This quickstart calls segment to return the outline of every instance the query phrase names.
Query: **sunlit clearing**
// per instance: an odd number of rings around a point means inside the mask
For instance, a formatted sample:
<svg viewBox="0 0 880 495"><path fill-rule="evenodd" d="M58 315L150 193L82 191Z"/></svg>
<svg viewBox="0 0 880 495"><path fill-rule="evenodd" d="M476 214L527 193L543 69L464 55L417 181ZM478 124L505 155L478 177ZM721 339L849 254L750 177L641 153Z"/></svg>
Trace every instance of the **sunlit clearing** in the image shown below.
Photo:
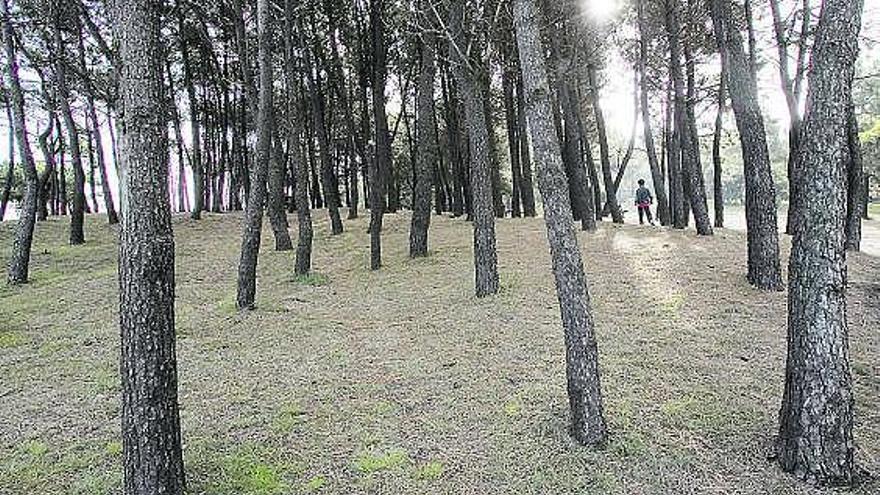
<svg viewBox="0 0 880 495"><path fill-rule="evenodd" d="M601 22L608 21L617 14L620 8L620 0L582 0L583 10L586 16L591 20L595 22Z"/></svg>

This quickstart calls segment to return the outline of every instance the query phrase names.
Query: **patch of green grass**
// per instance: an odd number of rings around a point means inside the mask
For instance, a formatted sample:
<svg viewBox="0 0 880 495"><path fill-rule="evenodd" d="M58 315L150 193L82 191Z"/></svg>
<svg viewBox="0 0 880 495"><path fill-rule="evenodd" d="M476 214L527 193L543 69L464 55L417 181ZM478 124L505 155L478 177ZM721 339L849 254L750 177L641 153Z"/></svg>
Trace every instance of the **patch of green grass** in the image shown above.
<svg viewBox="0 0 880 495"><path fill-rule="evenodd" d="M121 455L123 447L121 442L117 441L110 441L105 445L104 450L105 454L110 457L117 457Z"/></svg>
<svg viewBox="0 0 880 495"><path fill-rule="evenodd" d="M320 475L318 475L309 479L303 486L303 490L308 493L313 493L318 491L325 486L327 481L325 477Z"/></svg>
<svg viewBox="0 0 880 495"><path fill-rule="evenodd" d="M503 409L505 414L509 417L515 417L520 415L522 411L523 407L521 402L517 399L512 399L505 403Z"/></svg>
<svg viewBox="0 0 880 495"><path fill-rule="evenodd" d="M664 302L660 303L659 308L662 313L669 317L673 317L678 316L685 302L685 296L681 294L670 294Z"/></svg>
<svg viewBox="0 0 880 495"><path fill-rule="evenodd" d="M305 419L305 412L298 404L290 403L283 406L282 407L273 421L272 428L276 433L289 433L297 426L301 424Z"/></svg>
<svg viewBox="0 0 880 495"><path fill-rule="evenodd" d="M609 450L616 455L621 458L638 456L643 454L648 449L642 436L636 432L626 431L621 434L612 436L609 445Z"/></svg>
<svg viewBox="0 0 880 495"><path fill-rule="evenodd" d="M41 459L45 457L49 450L48 445L41 441L36 440L32 440L23 443L20 447L22 451L32 458L35 459Z"/></svg>
<svg viewBox="0 0 880 495"><path fill-rule="evenodd" d="M355 466L360 472L368 474L398 467L408 462L409 458L407 452L402 449L393 449L385 452L379 452L371 451L361 453L355 460Z"/></svg>
<svg viewBox="0 0 880 495"><path fill-rule="evenodd" d="M424 480L437 480L444 474L444 467L442 463L437 461L433 461L419 467L415 475L417 479Z"/></svg>
<svg viewBox="0 0 880 495"><path fill-rule="evenodd" d="M224 459L222 463L222 470L225 475L230 486L237 493L244 495L272 495L286 493L287 486L282 477L284 467L258 457L255 453L247 452L239 452Z"/></svg>
<svg viewBox="0 0 880 495"><path fill-rule="evenodd" d="M6 349L16 347L23 344L26 340L25 336L19 332L10 330L0 331L0 349Z"/></svg>
<svg viewBox="0 0 880 495"><path fill-rule="evenodd" d="M120 378L117 369L109 366L103 366L95 369L93 373L94 387L96 393L107 394L114 392L120 388Z"/></svg>
<svg viewBox="0 0 880 495"><path fill-rule="evenodd" d="M314 287L319 287L327 285L329 282L329 278L325 275L318 273L312 272L308 274L296 276L294 279L295 282L304 285Z"/></svg>

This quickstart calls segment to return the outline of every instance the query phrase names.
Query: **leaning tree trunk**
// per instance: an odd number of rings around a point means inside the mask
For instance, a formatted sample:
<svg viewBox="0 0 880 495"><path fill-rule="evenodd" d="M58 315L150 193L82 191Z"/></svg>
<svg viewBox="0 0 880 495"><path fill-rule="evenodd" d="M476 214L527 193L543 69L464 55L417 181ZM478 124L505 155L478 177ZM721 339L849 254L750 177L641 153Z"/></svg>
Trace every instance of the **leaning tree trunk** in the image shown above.
<svg viewBox="0 0 880 495"><path fill-rule="evenodd" d="M560 147L553 122L546 65L539 27L540 20L533 0L514 0L514 15L530 125L532 132L536 162L542 164L538 171L538 183L544 202L544 212L562 321L565 334L567 385L571 414L573 435L578 442L587 445L603 444L608 436L603 413L603 406L598 365L598 354L590 305L590 301L580 248L575 232Z"/></svg>
<svg viewBox="0 0 880 495"><path fill-rule="evenodd" d="M740 135L744 167L746 194L746 214L748 246L748 280L752 285L765 290L777 290L782 287L775 194L775 186L773 181L763 119L758 101L756 82L751 77L749 62L743 47L742 37L735 24L730 3L723 0L713 0L712 13L716 37L722 56L723 71L727 76L730 97Z"/></svg>
<svg viewBox="0 0 880 495"><path fill-rule="evenodd" d="M15 35L7 0L0 0L2 18L3 38L6 54L6 72L7 84L12 102L12 108L15 138L17 142L24 173L24 195L21 205L21 213L16 227L11 256L8 267L7 281L8 285L20 285L28 282L29 266L36 216L38 189L38 178L35 162L31 151L27 129L24 95L19 76L19 66L15 46Z"/></svg>
<svg viewBox="0 0 880 495"><path fill-rule="evenodd" d="M611 172L610 158L606 127L602 108L600 102L599 90L597 85L596 68L592 65L588 65L587 71L590 88L590 100L593 108L596 121L597 131L599 136L601 167L605 187L607 208L610 212L614 223L622 224L624 221L623 213L616 197L616 192L613 178ZM600 206L596 204L596 211L599 212Z"/></svg>
<svg viewBox="0 0 880 495"><path fill-rule="evenodd" d="M578 102L570 82L564 80L560 85L559 98L563 111L564 130L563 137L562 157L567 177L571 208L575 219L581 222L582 231L595 231L597 226L595 210L603 206L594 204L594 198L589 186L582 148L581 137L578 127Z"/></svg>
<svg viewBox="0 0 880 495"><path fill-rule="evenodd" d="M681 115L683 120L682 125L684 136L683 143L685 178L689 180L690 202L695 222L696 229L699 235L713 235L712 223L709 218L705 186L695 112L696 98L695 62L692 51L690 38L683 42L686 65L687 79L687 94L684 103L684 111ZM692 11L691 0L688 0L687 5L688 12Z"/></svg>
<svg viewBox="0 0 880 495"><path fill-rule="evenodd" d="M421 52L421 71L419 76L417 119L419 145L418 146L416 178L413 201L413 210L410 235L410 256L414 258L428 256L428 232L431 214L431 187L433 176L432 172L436 168L440 151L435 138L437 133L434 118L434 94L436 70L435 59L435 41L427 30L422 33ZM426 12L426 17L434 14Z"/></svg>
<svg viewBox="0 0 880 495"><path fill-rule="evenodd" d="M61 12L55 11L54 36L55 53L58 58L55 64L55 83L57 88L61 114L67 133L68 142L70 146L71 162L74 173L74 190L71 217L69 241L70 245L79 245L85 243L84 228L84 217L86 204L85 189L85 175L80 148L79 133L70 105L71 95L67 82L66 53L66 45L61 33Z"/></svg>
<svg viewBox="0 0 880 495"><path fill-rule="evenodd" d="M192 74L188 45L186 41L184 12L182 0L177 0L176 5L178 28L178 39L180 47L183 68L184 84L187 93L190 122L190 137L192 141L192 149L190 161L193 177L193 205L191 213L191 217L196 220L200 219L205 206L204 201L204 184L205 180L202 159L202 147L201 124L198 100Z"/></svg>
<svg viewBox="0 0 880 495"><path fill-rule="evenodd" d="M14 173L15 169L15 141L14 122L10 100L9 92L3 87L3 93L4 105L9 129L8 136L9 143L7 168L4 181L4 187L0 201L0 222L4 219L14 182L15 177Z"/></svg>
<svg viewBox="0 0 880 495"><path fill-rule="evenodd" d="M104 153L102 132L95 104L95 89L90 78L85 78L87 118L92 122L92 131L96 145L95 150L96 163L100 176L102 189L102 193L109 224L114 225L119 223L119 218L113 200L113 196L108 176L106 158ZM78 36L79 66L82 73L87 73L86 54L83 39L82 25L78 21Z"/></svg>
<svg viewBox="0 0 880 495"><path fill-rule="evenodd" d="M162 4L157 0L114 0L111 11L121 61L119 83L121 114L123 187L126 200L125 216L120 234L119 259L119 288L121 341L122 425L125 495L182 494L185 488L178 401L175 341L175 278L174 269L175 251L167 186L168 150L160 23Z"/></svg>
<svg viewBox="0 0 880 495"><path fill-rule="evenodd" d="M485 297L497 293L499 288L494 213L491 173L490 145L484 110L484 95L479 86L473 65L474 61L465 54L466 39L464 32L464 0L455 0L451 8L449 20L450 38L450 51L456 59L452 62L454 74L463 95L465 107L472 110L466 113L471 158L470 179L472 200L471 209L474 227L475 292L477 297Z"/></svg>
<svg viewBox="0 0 880 495"><path fill-rule="evenodd" d="M256 156L251 172L251 185L242 240L238 278L237 307L241 309L253 309L255 305L257 269L265 204L267 193L267 180L272 142L271 116L273 101L273 90L270 30L268 25L269 19L269 9L268 0L258 0L257 5L258 10L257 17L259 43L259 99L257 109L257 122L258 140L256 150Z"/></svg>
<svg viewBox="0 0 880 495"><path fill-rule="evenodd" d="M847 202L847 174L850 158L848 97L851 93L859 44L862 0L826 0L823 6L812 57L808 97L797 170L801 173L802 196L799 204L789 269L788 348L785 385L777 446L778 459L783 469L811 483L827 485L849 485L854 479L853 409L854 403L848 348L847 308L846 299L847 277L845 242Z"/></svg>

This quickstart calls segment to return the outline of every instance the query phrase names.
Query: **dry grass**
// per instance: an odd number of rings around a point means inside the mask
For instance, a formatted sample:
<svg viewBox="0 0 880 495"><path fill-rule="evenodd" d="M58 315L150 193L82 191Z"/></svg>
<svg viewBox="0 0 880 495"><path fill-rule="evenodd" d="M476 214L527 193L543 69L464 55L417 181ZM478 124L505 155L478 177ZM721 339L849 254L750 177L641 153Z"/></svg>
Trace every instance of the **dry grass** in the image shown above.
<svg viewBox="0 0 880 495"><path fill-rule="evenodd" d="M575 446L568 438L562 340L542 221L503 220L498 225L502 293L482 301L472 297L471 230L463 221L434 217L431 257L415 261L406 259L408 216L389 216L385 238L386 267L379 273L368 272L366 220L347 222L344 236L330 238L323 213L318 214L314 278L294 280L292 254L263 251L259 271L258 311L239 315L234 309L239 216L210 216L200 223L175 218L178 255L178 325L182 415L189 487L196 494L383 493L809 494L819 493L782 474L766 459L782 388L785 344L785 294L760 294L743 280L744 234L727 230L707 240L682 232L605 225L597 235L581 235L596 315L607 415L613 431L609 446L600 452ZM120 464L114 231L90 218L88 246L64 247L66 224L56 220L39 226L33 266L34 283L0 292L0 494L119 493ZM851 258L851 347L856 388L858 461L871 472L880 473L880 295L877 278L880 259L857 254ZM0 246L7 253L11 239L11 226L1 225ZM853 494L877 493L880 487L875 480L855 488Z"/></svg>

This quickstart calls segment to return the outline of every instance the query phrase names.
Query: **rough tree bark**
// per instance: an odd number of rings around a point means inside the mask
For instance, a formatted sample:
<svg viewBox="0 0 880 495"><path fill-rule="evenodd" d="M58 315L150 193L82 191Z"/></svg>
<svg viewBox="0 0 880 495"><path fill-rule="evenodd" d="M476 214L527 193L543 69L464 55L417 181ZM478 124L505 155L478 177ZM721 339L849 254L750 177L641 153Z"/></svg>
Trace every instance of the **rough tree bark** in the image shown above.
<svg viewBox="0 0 880 495"><path fill-rule="evenodd" d="M687 213L685 205L685 194L682 176L682 147L683 135L677 119L678 112L673 87L677 78L681 82L679 29L678 22L678 14L679 0L665 0L665 20L666 32L670 53L670 79L667 91L666 125L668 134L667 157L668 176L670 183L671 211L674 229L684 229L687 224Z"/></svg>
<svg viewBox="0 0 880 495"><path fill-rule="evenodd" d="M712 223L709 218L707 198L703 173L699 139L696 122L696 70L692 47L693 40L688 38L683 41L683 48L686 64L687 93L683 102L677 102L677 106L683 103L684 112L680 114L682 121L681 127L684 133L683 144L683 168L685 172L685 180L689 180L689 196L691 208L694 217L696 229L699 235L713 235ZM693 24L692 14L693 10L692 0L687 0L688 23Z"/></svg>
<svg viewBox="0 0 880 495"><path fill-rule="evenodd" d="M730 97L740 135L744 168L746 192L746 212L748 247L748 280L752 285L765 290L778 290L782 288L775 193L775 187L772 176L763 118L759 107L756 82L751 77L748 58L743 47L742 37L734 22L730 2L722 0L713 0L712 13L716 39L722 56L723 71L726 75Z"/></svg>
<svg viewBox="0 0 880 495"><path fill-rule="evenodd" d="M256 115L257 119L258 142L256 148L256 155L251 172L251 181L250 196L247 204L242 238L241 253L238 276L237 305L239 309L253 309L255 305L257 269L265 204L267 193L267 179L272 143L271 116L273 101L273 79L270 47L271 41L271 33L269 29L269 9L268 0L257 0L257 11L259 67L259 97Z"/></svg>
<svg viewBox="0 0 880 495"><path fill-rule="evenodd" d="M608 433L604 418L598 363L598 355L588 289L580 249L574 227L559 143L552 116L549 84L539 28L540 19L533 0L514 0L514 16L525 88L530 127L532 131L536 161L542 165L538 170L538 183L544 202L545 218L562 321L565 334L567 385L572 423L572 434L577 441L586 445L598 445L605 442Z"/></svg>
<svg viewBox="0 0 880 495"><path fill-rule="evenodd" d="M418 88L417 127L418 143L416 178L413 201L413 210L410 235L410 256L414 258L428 256L428 233L431 215L431 189L433 174L440 152L438 144L435 139L437 132L434 119L434 93L436 72L435 57L435 39L430 33L432 26L422 31L421 50L421 67ZM423 17L430 18L433 14L427 13Z"/></svg>
<svg viewBox="0 0 880 495"><path fill-rule="evenodd" d="M8 285L20 285L28 282L29 266L36 216L38 189L38 179L36 167L30 146L27 128L24 96L19 76L19 67L15 44L15 34L7 0L0 0L2 19L3 39L6 55L6 82L11 98L15 138L17 142L24 173L24 194L20 209L20 216L16 226L12 249L12 255L8 265L7 280Z"/></svg>
<svg viewBox="0 0 880 495"><path fill-rule="evenodd" d="M493 198L491 175L490 144L484 112L475 110L484 108L483 94L479 86L477 73L473 66L473 61L467 54L467 41L464 30L464 18L465 0L454 0L449 15L450 55L455 59L452 63L452 69L463 97L465 107L473 110L466 112L466 118L471 152L470 157L471 210L473 219L474 233L475 291L477 297L486 297L497 293L499 288Z"/></svg>
<svg viewBox="0 0 880 495"><path fill-rule="evenodd" d="M809 90L798 165L803 194L798 209L789 269L788 324L788 348L785 385L777 446L778 461L783 469L808 482L825 485L849 485L854 476L853 405L852 379L849 361L846 294L847 278L845 243L845 227L847 207L847 174L850 158L848 97L851 93L858 48L863 0L826 0L823 5L812 56Z"/></svg>
<svg viewBox="0 0 880 495"><path fill-rule="evenodd" d="M121 151L126 207L120 236L119 257L119 288L121 340L122 420L125 495L182 494L185 489L178 401L174 311L175 285L174 265L175 251L167 186L168 150L160 25L162 6L159 0L113 0L110 5L121 64L119 74Z"/></svg>
<svg viewBox="0 0 880 495"><path fill-rule="evenodd" d="M285 22L284 26L285 42L285 80L287 88L288 146L288 153L289 167L294 176L294 194L297 211L298 227L298 234L295 264L295 275L300 276L307 276L311 270L311 258L313 235L313 227L308 195L309 174L308 162L302 154L301 141L303 133L302 122L304 115L299 104L300 96L293 90L297 85L295 75L296 71L294 55L295 48L293 30L296 29L294 6L295 0L285 0L284 6Z"/></svg>

